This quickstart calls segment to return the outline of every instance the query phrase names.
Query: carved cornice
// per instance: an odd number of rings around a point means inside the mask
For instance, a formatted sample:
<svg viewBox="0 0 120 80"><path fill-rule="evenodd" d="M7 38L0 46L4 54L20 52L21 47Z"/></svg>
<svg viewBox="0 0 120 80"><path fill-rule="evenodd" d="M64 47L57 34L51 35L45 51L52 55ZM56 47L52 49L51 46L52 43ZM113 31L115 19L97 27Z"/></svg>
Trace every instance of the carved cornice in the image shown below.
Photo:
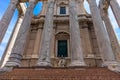
<svg viewBox="0 0 120 80"><path fill-rule="evenodd" d="M69 22L69 15L64 16L54 15L54 22L57 23L62 23L60 22L64 23ZM32 22L32 24L43 23L45 19L45 15L42 15L38 17L33 17ZM91 15L78 15L78 19L80 23L81 22L87 21L88 22L92 20L91 17Z"/></svg>

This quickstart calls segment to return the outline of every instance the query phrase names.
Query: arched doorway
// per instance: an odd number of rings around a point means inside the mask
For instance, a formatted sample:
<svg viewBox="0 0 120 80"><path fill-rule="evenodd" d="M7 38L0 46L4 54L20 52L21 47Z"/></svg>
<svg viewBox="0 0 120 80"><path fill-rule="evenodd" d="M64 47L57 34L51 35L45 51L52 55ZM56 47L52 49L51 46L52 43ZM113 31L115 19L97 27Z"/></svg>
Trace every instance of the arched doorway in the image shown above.
<svg viewBox="0 0 120 80"><path fill-rule="evenodd" d="M65 32L60 32L55 35L56 45L55 44L56 50L55 51L56 55L54 56L59 57L70 57L70 55L69 51L70 53L69 48L69 44L70 38L69 33Z"/></svg>

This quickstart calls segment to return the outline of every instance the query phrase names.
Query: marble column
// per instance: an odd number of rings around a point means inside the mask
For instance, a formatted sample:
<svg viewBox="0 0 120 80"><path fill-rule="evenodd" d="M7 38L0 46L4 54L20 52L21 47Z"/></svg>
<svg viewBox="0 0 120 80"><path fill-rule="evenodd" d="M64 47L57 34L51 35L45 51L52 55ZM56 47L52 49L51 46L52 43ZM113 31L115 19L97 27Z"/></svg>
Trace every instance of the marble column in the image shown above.
<svg viewBox="0 0 120 80"><path fill-rule="evenodd" d="M110 5L114 14L115 17L120 28L120 7L117 1L115 0L110 0Z"/></svg>
<svg viewBox="0 0 120 80"><path fill-rule="evenodd" d="M70 66L74 66L72 67L77 66L86 66L85 62L84 61L83 53L81 40L80 35L80 31L79 27L78 16L76 8L76 4L75 0L68 0L70 1L69 4L69 12L70 16L69 19L70 23L70 27L71 41L71 54L72 52L71 57L71 62Z"/></svg>
<svg viewBox="0 0 120 80"><path fill-rule="evenodd" d="M23 20L23 16L20 15L17 21L14 29L11 36L6 49L3 56L1 61L2 63L1 67L3 67L8 60L10 55L15 42L17 36L21 25Z"/></svg>
<svg viewBox="0 0 120 80"><path fill-rule="evenodd" d="M108 34L106 30L102 21L102 19L100 15L100 12L97 6L96 1L97 0L88 0L88 2L90 6L91 13L93 21L95 32L97 39L98 45L100 52L101 55L103 60L103 66L107 66L117 63L115 59L115 57L112 50L110 41L109 40Z"/></svg>
<svg viewBox="0 0 120 80"><path fill-rule="evenodd" d="M119 61L120 62L119 58L120 60L120 45L119 44L116 36L111 23L109 19L108 15L105 15L103 18L104 21L109 35L110 40L112 47L114 53L115 53L117 61Z"/></svg>
<svg viewBox="0 0 120 80"><path fill-rule="evenodd" d="M43 30L42 36L40 49L39 54L39 58L37 64L37 66L52 66L51 63L51 58L50 60L51 54L50 56L51 52L51 44L52 40L53 28L53 22L54 8L54 4L55 4L54 0L48 0L48 4L47 11L45 16L45 20Z"/></svg>
<svg viewBox="0 0 120 80"><path fill-rule="evenodd" d="M20 66L21 64L22 55L24 50L26 40L27 36L30 26L32 20L33 12L34 7L36 3L36 0L29 0L29 5L26 11L25 15L23 19L23 21L20 27L20 29L18 33L18 36L17 37L13 48L9 59L5 66L8 67Z"/></svg>
<svg viewBox="0 0 120 80"><path fill-rule="evenodd" d="M34 58L38 58L38 55L41 42L42 29L42 25L40 24L38 29L37 32L35 41L34 48L32 56Z"/></svg>
<svg viewBox="0 0 120 80"><path fill-rule="evenodd" d="M4 36L8 27L11 20L15 11L17 5L19 1L17 0L11 0L9 5L1 20L0 23L0 43L1 43Z"/></svg>
<svg viewBox="0 0 120 80"><path fill-rule="evenodd" d="M117 38L112 25L110 20L108 16L108 7L104 7L105 4L101 4L103 3L101 1L99 8L100 6L100 11L102 18L105 23L106 27L110 40L113 51L115 54L117 61L119 61L120 62L119 58L120 60L120 46L118 42Z"/></svg>

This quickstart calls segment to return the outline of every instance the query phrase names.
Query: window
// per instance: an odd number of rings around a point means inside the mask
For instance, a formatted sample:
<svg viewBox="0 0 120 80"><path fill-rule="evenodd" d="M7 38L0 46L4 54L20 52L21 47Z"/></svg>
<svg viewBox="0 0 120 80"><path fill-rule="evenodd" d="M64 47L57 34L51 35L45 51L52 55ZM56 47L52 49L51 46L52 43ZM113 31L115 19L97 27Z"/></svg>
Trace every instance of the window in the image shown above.
<svg viewBox="0 0 120 80"><path fill-rule="evenodd" d="M66 7L60 7L60 14L66 14Z"/></svg>
<svg viewBox="0 0 120 80"><path fill-rule="evenodd" d="M57 49L58 47L58 51L57 54L58 52L57 57L68 57L68 51L67 44L67 40L58 40L58 45Z"/></svg>

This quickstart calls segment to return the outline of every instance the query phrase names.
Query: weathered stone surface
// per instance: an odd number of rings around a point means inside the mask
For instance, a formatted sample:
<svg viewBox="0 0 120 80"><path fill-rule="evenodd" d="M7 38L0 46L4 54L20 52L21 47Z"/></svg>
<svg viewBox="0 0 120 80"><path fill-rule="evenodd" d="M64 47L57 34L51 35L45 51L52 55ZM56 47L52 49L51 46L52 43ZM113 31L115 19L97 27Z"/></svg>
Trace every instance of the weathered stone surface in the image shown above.
<svg viewBox="0 0 120 80"><path fill-rule="evenodd" d="M81 38L83 47L81 48L83 48L84 56L85 57L90 58L89 55L92 55L93 51L92 53L92 48L91 44L90 40L91 42L90 36L89 29L88 31L88 26L87 22L83 22L82 25L79 25L83 27L80 29L80 30L82 34L81 33Z"/></svg>
<svg viewBox="0 0 120 80"><path fill-rule="evenodd" d="M42 35L42 29L40 28L41 27L41 25L39 25L40 27L38 28L38 30L37 30L37 34L35 39L34 50L33 50L33 54L32 54L34 56L34 58L37 58L38 57L39 49L40 49L40 44L41 44L41 35ZM35 56L37 56L35 57Z"/></svg>
<svg viewBox="0 0 120 80"><path fill-rule="evenodd" d="M48 3L48 5L45 19L44 28L43 30L41 42L39 54L39 59L37 63L38 66L51 66L50 54L51 50L51 42L52 38L53 26L53 20L54 6L55 3L54 0L49 0Z"/></svg>
<svg viewBox="0 0 120 80"><path fill-rule="evenodd" d="M105 29L101 18L100 13L97 7L96 1L94 0L88 0L89 3L92 16L94 26L97 39L98 44L100 51L100 55L101 53L104 62L111 62L115 61L115 57L113 53L109 39L108 34Z"/></svg>
<svg viewBox="0 0 120 80"><path fill-rule="evenodd" d="M0 44L5 34L11 20L15 10L18 3L18 0L11 0L11 1L7 9L2 18L0 22Z"/></svg>
<svg viewBox="0 0 120 80"><path fill-rule="evenodd" d="M8 44L3 56L1 60L1 64L2 62L1 66L2 68L5 64L7 60L8 61L10 55L15 42L17 36L21 25L23 20L23 16L21 16L19 17L14 29Z"/></svg>
<svg viewBox="0 0 120 80"><path fill-rule="evenodd" d="M8 66L3 69L4 70L11 70L13 67L10 66L30 67L36 66L36 62L38 61L38 66L47 66L51 66L52 63L52 67L62 67L61 62L61 57L58 57L58 40L66 40L67 42L67 57L64 57L65 60L64 67L74 66L85 66L86 64L90 67L103 67L102 64L103 63L102 59L105 60L106 58L110 58L106 60L110 60L112 55L110 51L111 51L109 46L115 42L111 42L110 45L104 46L104 45L108 44L108 34L107 37L106 38L106 33L103 27L103 24L100 26L101 24L101 20L98 15L94 15L95 13L97 14L96 10L95 9L94 14L92 13L95 17L93 18L99 18L94 21L96 26L93 27L93 22L91 16L91 15L86 13L83 4L84 0L72 0L72 7L69 6L70 0L55 0L54 3L53 7L49 6L49 11L48 8L48 2L52 1L52 0L46 1L48 0L43 0L43 5L42 10L38 16L36 16L32 17L32 21L29 23L32 25L28 25L31 18L24 19L24 27L21 31L19 37L21 37L17 39L17 43L14 45L19 47L15 47L13 52L10 57L9 62L5 65ZM118 71L120 67L119 66L117 62L113 61L115 59L111 58L113 59L109 61L104 62L105 65L109 65L108 68L114 71ZM60 14L61 7L65 7L66 11L66 14ZM106 1L105 5L101 7L103 7L108 8L109 4L108 6L107 0L99 0L102 1ZM102 46L101 49L98 47L98 43L97 39L101 39L99 45ZM33 16L29 14L32 14L29 7L29 12L28 12L29 17ZM111 30L109 34L110 35L114 36ZM22 12L24 13L24 11L19 10L21 15ZM24 6L21 6L22 10L24 10ZM102 54L102 52L104 52L103 54L106 54L101 56L100 53ZM44 34L45 35L41 35L42 30ZM71 9L71 13L70 14L69 9ZM108 21L106 17L106 21L108 24ZM95 27L101 27L103 28L97 28L97 29ZM42 29L39 29L40 25ZM27 34L27 40L25 37ZM22 58L21 54L24 56ZM98 34L96 36L95 32L96 33ZM116 46L118 45L114 45L112 46ZM20 53L16 53L18 52L22 52ZM96 7L93 8L96 9ZM19 5L18 8L20 7ZM49 14L47 13L50 12ZM53 14L54 11L54 16ZM47 18L46 20L44 19ZM92 50L91 48L92 45ZM39 57L38 55L39 52ZM54 25L53 24L54 21ZM54 30L53 29L54 26Z"/></svg>
<svg viewBox="0 0 120 80"><path fill-rule="evenodd" d="M7 62L5 66L20 66L21 61L24 48L24 47L26 40L27 35L29 30L32 18L33 11L35 4L36 0L30 0L29 3L29 5L26 11L25 15L23 19L23 21L20 27L20 29L18 33L18 36L17 37L13 48L8 62Z"/></svg>
<svg viewBox="0 0 120 80"><path fill-rule="evenodd" d="M102 6L106 5L101 3L103 2L100 2L99 6L100 4L100 12L103 20L104 20L106 27L110 40L113 51L118 62L119 61L120 63L120 46L118 42L117 37L115 33L112 25L110 20L108 16L108 10L107 12L108 8Z"/></svg>
<svg viewBox="0 0 120 80"><path fill-rule="evenodd" d="M70 10L69 11L70 15L69 20L70 18L69 22L70 20L70 27L71 41L71 53L72 51L71 58L71 62L70 66L85 66L85 63L83 57L83 53L81 41L80 34L79 24L78 21L78 17L76 9L75 0L68 0L70 1L69 4L69 8Z"/></svg>

